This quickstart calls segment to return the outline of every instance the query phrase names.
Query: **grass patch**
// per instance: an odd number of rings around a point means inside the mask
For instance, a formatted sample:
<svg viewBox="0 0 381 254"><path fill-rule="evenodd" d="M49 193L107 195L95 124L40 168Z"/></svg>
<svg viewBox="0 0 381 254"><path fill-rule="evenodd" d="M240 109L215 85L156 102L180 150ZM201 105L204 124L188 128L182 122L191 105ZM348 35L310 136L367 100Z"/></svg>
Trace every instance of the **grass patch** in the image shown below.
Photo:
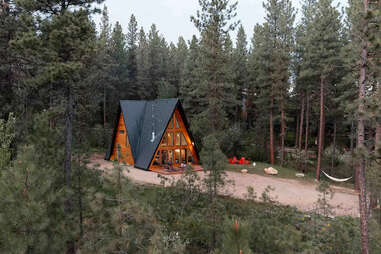
<svg viewBox="0 0 381 254"><path fill-rule="evenodd" d="M272 177L291 179L294 179L304 181L308 181L310 182L315 180L315 171L308 171L305 173L305 177L300 178L295 176L296 173L303 173L293 168L283 167L279 165L272 165L268 163L260 162L256 162L256 166L254 168L252 164L247 165L227 164L226 170L228 171L239 172L243 169L247 169L249 174L256 174L266 176L270 176L264 173L264 168L272 167L278 170L278 175ZM321 173L321 178L328 181L331 185L349 188L354 188L353 182L334 182L328 179Z"/></svg>
<svg viewBox="0 0 381 254"><path fill-rule="evenodd" d="M267 163L261 162L256 162L256 166L254 168L252 164L246 165L228 164L226 170L235 172L239 172L243 169L247 169L248 173L269 176L264 173L264 169L270 167L272 167L278 170L278 175L273 177L287 178L290 179L302 179L313 180L314 176L307 174L306 173L304 178L299 178L295 176L296 173L300 173L302 172L296 170L296 169L284 167L277 165L272 165Z"/></svg>

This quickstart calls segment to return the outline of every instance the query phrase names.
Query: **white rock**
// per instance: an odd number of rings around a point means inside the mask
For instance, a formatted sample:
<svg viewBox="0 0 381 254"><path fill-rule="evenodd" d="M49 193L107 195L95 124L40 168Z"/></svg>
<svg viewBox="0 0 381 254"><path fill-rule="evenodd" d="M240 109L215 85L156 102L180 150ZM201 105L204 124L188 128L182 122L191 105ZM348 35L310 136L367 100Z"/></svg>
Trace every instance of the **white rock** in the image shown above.
<svg viewBox="0 0 381 254"><path fill-rule="evenodd" d="M243 169L242 168L241 173L245 174L249 172L248 171L247 169Z"/></svg>
<svg viewBox="0 0 381 254"><path fill-rule="evenodd" d="M255 161L254 163L253 161L253 167L257 166L256 165Z"/></svg>
<svg viewBox="0 0 381 254"><path fill-rule="evenodd" d="M278 174L278 170L275 169L271 167L267 168L265 168L264 171L266 174L271 175L277 175Z"/></svg>
<svg viewBox="0 0 381 254"><path fill-rule="evenodd" d="M302 177L306 176L302 173L296 173L296 175L294 176L298 177Z"/></svg>

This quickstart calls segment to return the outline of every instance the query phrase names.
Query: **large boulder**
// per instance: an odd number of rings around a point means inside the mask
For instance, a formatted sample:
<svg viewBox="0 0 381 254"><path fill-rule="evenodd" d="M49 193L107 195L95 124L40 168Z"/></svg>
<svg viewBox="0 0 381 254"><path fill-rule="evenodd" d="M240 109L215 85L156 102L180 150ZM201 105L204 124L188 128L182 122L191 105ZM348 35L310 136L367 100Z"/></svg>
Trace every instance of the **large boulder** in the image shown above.
<svg viewBox="0 0 381 254"><path fill-rule="evenodd" d="M277 175L278 174L278 170L275 169L271 167L267 168L264 169L265 174L272 175Z"/></svg>

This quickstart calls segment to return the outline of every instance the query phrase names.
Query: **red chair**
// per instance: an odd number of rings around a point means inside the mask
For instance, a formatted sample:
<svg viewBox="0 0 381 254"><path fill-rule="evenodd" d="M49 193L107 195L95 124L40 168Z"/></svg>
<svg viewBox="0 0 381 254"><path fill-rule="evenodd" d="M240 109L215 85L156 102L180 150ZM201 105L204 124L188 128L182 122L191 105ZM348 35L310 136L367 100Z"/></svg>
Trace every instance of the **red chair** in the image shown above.
<svg viewBox="0 0 381 254"><path fill-rule="evenodd" d="M241 158L238 163L238 164L242 165L247 164L248 166L249 162L249 161L244 158L246 157L241 157Z"/></svg>

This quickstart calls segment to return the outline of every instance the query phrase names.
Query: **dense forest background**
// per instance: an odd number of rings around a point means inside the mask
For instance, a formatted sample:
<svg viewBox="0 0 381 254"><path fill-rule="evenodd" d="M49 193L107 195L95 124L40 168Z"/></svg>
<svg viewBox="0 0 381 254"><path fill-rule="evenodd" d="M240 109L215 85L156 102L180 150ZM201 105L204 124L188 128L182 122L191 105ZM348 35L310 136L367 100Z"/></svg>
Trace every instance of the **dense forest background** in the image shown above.
<svg viewBox="0 0 381 254"><path fill-rule="evenodd" d="M110 23L106 6L101 10L95 8L102 0L0 0L0 120L0 192L3 199L0 203L0 250L4 253L46 253L55 250L73 253L79 249L84 253L124 253L186 253L207 253L220 250L243 250L247 253L360 253L360 237L363 251L369 240L380 235L381 214L378 219L381 194L381 88L380 84L381 2L376 0L350 0L343 13L329 0L303 0L300 22L295 22L296 11L289 0L264 0L265 24L253 24L253 31L245 31L236 14L237 3L226 0L199 0L200 11L190 18L199 31L189 42L180 37L177 42L168 42L154 23L146 32L132 14L128 27ZM109 145L119 99L151 99L180 97L202 155L204 166L214 172L213 184L206 182L208 193L204 195L192 184L196 175L186 175L181 183L172 183L172 188L156 190L136 186L123 178L117 164L111 180L106 180L85 165L91 152L105 152ZM300 220L302 215L291 208L278 207L274 210L266 206L243 204L217 197L219 187L225 184L220 163L211 156L225 161L224 156L244 156L249 159L294 168L319 179L322 168L336 177L354 176L355 188L359 190L364 207L361 223L354 218L340 218L333 221L324 216L304 224ZM374 239L369 247L376 254L381 247ZM316 232L333 223L334 227L320 235ZM94 15L102 15L101 24L94 24ZM276 244L268 241L273 237L284 237ZM230 36L233 30L239 31L234 43ZM346 247L354 239L359 240Z"/></svg>

